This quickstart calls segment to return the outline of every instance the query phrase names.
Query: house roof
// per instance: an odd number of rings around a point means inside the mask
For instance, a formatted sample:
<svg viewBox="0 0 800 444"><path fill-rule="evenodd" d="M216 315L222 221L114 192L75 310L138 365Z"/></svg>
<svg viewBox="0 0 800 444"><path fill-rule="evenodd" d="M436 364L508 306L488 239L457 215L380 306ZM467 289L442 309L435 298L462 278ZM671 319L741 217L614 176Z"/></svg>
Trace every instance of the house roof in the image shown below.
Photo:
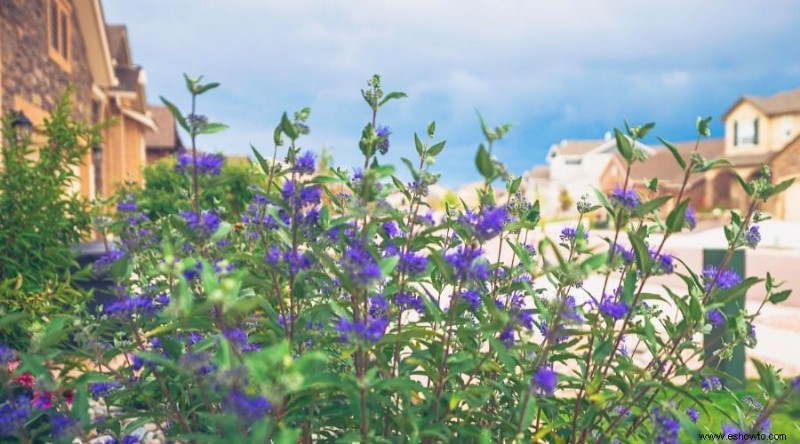
<svg viewBox="0 0 800 444"><path fill-rule="evenodd" d="M637 181L657 177L660 182L681 183L685 173L674 159L670 151L665 148L660 148L643 162L638 162L631 165L631 179ZM724 138L715 138L713 139L704 139L697 145L697 149L700 154L709 159L721 157L724 153ZM696 141L674 143L682 157L688 161L689 156L694 150Z"/></svg>
<svg viewBox="0 0 800 444"><path fill-rule="evenodd" d="M116 86L111 88L112 91L120 91L138 93L139 89L141 67L134 65L127 65L125 66L119 65L115 67L116 78L117 77L120 83Z"/></svg>
<svg viewBox="0 0 800 444"><path fill-rule="evenodd" d="M100 0L74 0L74 4L79 26L86 48L90 71L94 82L101 87L114 86L117 80L113 69L106 31L104 14Z"/></svg>
<svg viewBox="0 0 800 444"><path fill-rule="evenodd" d="M596 140L563 140L558 144L557 144L552 147L562 155L584 155L591 151L608 142L609 140L598 139Z"/></svg>
<svg viewBox="0 0 800 444"><path fill-rule="evenodd" d="M158 129L155 131L150 130L145 133L145 141L147 149L173 149L182 147L182 143L177 132L175 119L169 109L164 106L158 105L151 105L149 108L153 119Z"/></svg>
<svg viewBox="0 0 800 444"><path fill-rule="evenodd" d="M743 96L724 114L723 119L727 117L739 104L746 101L752 104L769 116L791 113L796 113L800 112L800 88L792 90L784 91L767 97L759 96Z"/></svg>
<svg viewBox="0 0 800 444"><path fill-rule="evenodd" d="M550 173L549 167L541 165L537 165L527 172L527 177L534 179L549 179Z"/></svg>
<svg viewBox="0 0 800 444"><path fill-rule="evenodd" d="M117 64L122 65L127 65L132 63L130 52L127 39L127 29L125 25L106 25L106 32L108 39L110 54Z"/></svg>

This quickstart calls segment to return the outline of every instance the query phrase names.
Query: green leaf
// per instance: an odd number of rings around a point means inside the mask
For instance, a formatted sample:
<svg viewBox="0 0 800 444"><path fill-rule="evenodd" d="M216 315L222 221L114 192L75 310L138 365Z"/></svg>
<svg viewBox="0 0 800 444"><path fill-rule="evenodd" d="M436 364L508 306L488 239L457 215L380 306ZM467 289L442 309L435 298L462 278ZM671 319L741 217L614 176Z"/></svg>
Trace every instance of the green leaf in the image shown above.
<svg viewBox="0 0 800 444"><path fill-rule="evenodd" d="M431 121L427 128L427 134L429 138L433 138L435 133L436 125L435 121Z"/></svg>
<svg viewBox="0 0 800 444"><path fill-rule="evenodd" d="M166 99L162 96L159 97L164 104L171 112L173 116L181 127L187 132L191 132L189 126L185 118L181 113L177 106L172 103Z"/></svg>
<svg viewBox="0 0 800 444"><path fill-rule="evenodd" d="M270 175L271 171L270 167L267 162L265 158L259 153L255 147L251 144L250 146L252 151L258 162L264 174L268 176Z"/></svg>
<svg viewBox="0 0 800 444"><path fill-rule="evenodd" d="M689 199L687 198L681 202L671 211L667 217L666 222L666 227L669 233L674 233L679 232L683 229L685 222L685 214L689 204Z"/></svg>
<svg viewBox="0 0 800 444"><path fill-rule="evenodd" d="M673 197L670 195L662 195L664 196L659 196L638 206L633 213L638 217L642 217L661 207Z"/></svg>
<svg viewBox="0 0 800 444"><path fill-rule="evenodd" d="M489 153L482 143L479 147L475 160L478 171L479 171L487 181L493 178L495 173L495 169L494 164L491 159Z"/></svg>
<svg viewBox="0 0 800 444"><path fill-rule="evenodd" d="M633 159L633 149L630 140L619 130L615 128L614 130L614 134L616 141L616 145L618 150L627 163L632 163Z"/></svg>
<svg viewBox="0 0 800 444"><path fill-rule="evenodd" d="M221 123L210 123L203 127L199 134L212 134L217 133L229 128L229 126Z"/></svg>
<svg viewBox="0 0 800 444"><path fill-rule="evenodd" d="M792 291L793 290L785 290L780 292L771 294L769 297L769 301L774 304L777 304L786 300L791 295Z"/></svg>
<svg viewBox="0 0 800 444"><path fill-rule="evenodd" d="M197 88L196 93L198 95L200 95L208 91L216 88L220 86L220 83L216 82L213 82L208 84L200 86L201 87Z"/></svg>
<svg viewBox="0 0 800 444"><path fill-rule="evenodd" d="M416 151L418 155L422 156L425 150L424 146L417 134L415 131L414 135L414 139Z"/></svg>
<svg viewBox="0 0 800 444"><path fill-rule="evenodd" d="M705 118L697 117L697 130L699 135L707 137L710 137L711 134L709 125L712 119L710 116Z"/></svg>
<svg viewBox="0 0 800 444"><path fill-rule="evenodd" d="M395 255L384 258L379 261L379 267L383 276L390 276L396 267L399 261L399 256Z"/></svg>
<svg viewBox="0 0 800 444"><path fill-rule="evenodd" d="M296 140L298 137L298 135L295 127L289 119L285 111L282 115L280 125L282 131L292 140Z"/></svg>
<svg viewBox="0 0 800 444"><path fill-rule="evenodd" d="M754 191L754 188L752 184L747 182L746 180L742 178L740 174L734 170L731 170L734 176L738 182L739 182L742 187L742 189L746 192L748 196L752 196Z"/></svg>
<svg viewBox="0 0 800 444"><path fill-rule="evenodd" d="M495 140L496 136L488 127L485 122L485 121L480 113L476 109L476 113L478 117L480 126L483 133L487 141L490 141Z"/></svg>
<svg viewBox="0 0 800 444"><path fill-rule="evenodd" d="M634 250L637 268L646 274L648 272L650 265L650 255L647 247L641 237L637 234L630 232L628 234L629 239Z"/></svg>
<svg viewBox="0 0 800 444"><path fill-rule="evenodd" d="M516 193L519 189L521 185L522 177L520 176L513 180L509 186L509 194L512 195Z"/></svg>
<svg viewBox="0 0 800 444"><path fill-rule="evenodd" d="M406 94L402 92L391 92L387 94L386 94L383 99L379 102L378 107L382 106L386 103L391 100L403 98L407 97L407 94Z"/></svg>
<svg viewBox="0 0 800 444"><path fill-rule="evenodd" d="M580 267L585 270L590 272L598 269L607 263L608 259L608 252L601 252L591 256L582 263L581 263Z"/></svg>
<svg viewBox="0 0 800 444"><path fill-rule="evenodd" d="M686 170L686 163L676 146L670 142L658 136L658 139L671 153L675 159L678 164L680 165L681 169Z"/></svg>
<svg viewBox="0 0 800 444"><path fill-rule="evenodd" d="M427 154L432 157L434 157L441 153L445 147L446 141L443 141L436 144L435 144L429 148Z"/></svg>

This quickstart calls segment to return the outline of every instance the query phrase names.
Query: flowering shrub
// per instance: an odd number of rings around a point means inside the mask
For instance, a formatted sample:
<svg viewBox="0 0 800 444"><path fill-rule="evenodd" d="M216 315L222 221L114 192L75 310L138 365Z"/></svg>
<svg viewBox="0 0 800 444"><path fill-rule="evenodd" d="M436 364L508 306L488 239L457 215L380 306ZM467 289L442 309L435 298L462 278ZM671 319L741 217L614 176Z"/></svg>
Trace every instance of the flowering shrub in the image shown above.
<svg viewBox="0 0 800 444"><path fill-rule="evenodd" d="M175 212L151 221L129 196L119 203L112 228L118 242L94 267L114 275L118 300L92 313L59 316L23 350L0 349L6 390L0 410L0 434L30 443L43 437L64 443L75 437L105 436L108 442L138 442L145 424L171 440L205 442L531 442L673 442L707 428L711 392L722 390L726 375L696 358L704 352L694 338L717 327L728 329L716 345L723 360L739 344L754 345L753 321L760 313L722 312L723 305L763 282L767 300L777 304L789 296L773 280L739 276L727 267L734 248L755 247L759 216L754 206L789 186L771 184L764 173L754 182L740 181L754 203L743 213L732 212L728 256L717 268L689 269L664 249L671 236L695 225L684 189L674 196L640 195L626 183L609 196L597 193L597 205L584 198L577 203L580 220L554 241L538 233L539 205L524 200L519 184L492 155L510 126L481 126L486 140L477 150L476 165L485 181L477 208L448 208L444 214L429 213L423 197L439 177L429 169L445 147L431 122L422 137L412 137L416 159L402 159L411 180L401 180L393 166L382 164L379 156L404 145L379 119L381 107L405 94L383 91L380 77L374 75L362 95L371 110L358 144L364 164L352 172L338 168L318 174L315 156L300 147L310 110L282 116L274 132L274 153L269 160L253 149L264 181L252 189L253 199L240 217L226 218L212 203L200 199L202 176L216 173L218 162L196 153L195 137L224 128L193 111L187 116L167 101L181 126L192 136L193 150L177 166L192 177L190 190ZM730 429L755 432L764 428L774 410L798 388L798 379L786 384L772 367L756 362L764 393L749 415L726 412ZM634 144L654 127L650 124L615 131L618 150L628 165L642 159ZM583 225L587 214L602 208L613 217L617 230L599 246ZM678 274L686 288L663 296L643 291L651 277ZM725 165L720 159L684 158L667 142L687 176ZM186 77L192 100L217 86ZM392 207L386 199L397 192L406 198L406 208ZM584 285L592 275L602 277L600 292ZM509 196L498 202L494 190L499 180ZM107 413L89 415L89 406L103 402ZM664 220L657 213L668 201L676 203ZM698 121L699 139L708 135L708 120Z"/></svg>

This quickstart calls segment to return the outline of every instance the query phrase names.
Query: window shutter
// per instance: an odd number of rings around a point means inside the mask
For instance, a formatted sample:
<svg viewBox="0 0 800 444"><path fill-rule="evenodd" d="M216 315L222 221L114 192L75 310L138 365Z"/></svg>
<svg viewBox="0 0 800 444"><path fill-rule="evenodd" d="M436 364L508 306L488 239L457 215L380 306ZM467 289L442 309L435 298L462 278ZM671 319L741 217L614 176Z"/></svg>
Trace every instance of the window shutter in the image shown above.
<svg viewBox="0 0 800 444"><path fill-rule="evenodd" d="M753 122L754 130L753 143L757 145L758 143L758 134L759 127L758 122L759 124L759 120L757 117Z"/></svg>
<svg viewBox="0 0 800 444"><path fill-rule="evenodd" d="M734 140L733 145L736 146L738 145L738 121L734 121L733 129L734 135Z"/></svg>

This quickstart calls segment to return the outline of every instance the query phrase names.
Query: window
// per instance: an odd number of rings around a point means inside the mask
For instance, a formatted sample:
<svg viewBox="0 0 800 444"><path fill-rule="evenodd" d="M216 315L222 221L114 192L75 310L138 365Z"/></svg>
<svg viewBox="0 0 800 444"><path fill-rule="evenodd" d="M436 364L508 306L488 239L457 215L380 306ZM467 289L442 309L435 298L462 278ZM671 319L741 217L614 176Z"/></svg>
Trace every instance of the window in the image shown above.
<svg viewBox="0 0 800 444"><path fill-rule="evenodd" d="M751 121L734 121L734 145L758 145L758 119L755 119Z"/></svg>
<svg viewBox="0 0 800 444"><path fill-rule="evenodd" d="M783 137L788 140L791 137L793 129L793 116L784 116L782 119L782 127L781 129Z"/></svg>
<svg viewBox="0 0 800 444"><path fill-rule="evenodd" d="M47 4L47 8L48 52L51 58L66 71L70 71L70 58L71 50L70 39L71 33L70 24L71 8L67 0L49 0Z"/></svg>
<svg viewBox="0 0 800 444"><path fill-rule="evenodd" d="M581 165L582 161L583 160L579 158L577 159L566 159L565 162L566 165Z"/></svg>

